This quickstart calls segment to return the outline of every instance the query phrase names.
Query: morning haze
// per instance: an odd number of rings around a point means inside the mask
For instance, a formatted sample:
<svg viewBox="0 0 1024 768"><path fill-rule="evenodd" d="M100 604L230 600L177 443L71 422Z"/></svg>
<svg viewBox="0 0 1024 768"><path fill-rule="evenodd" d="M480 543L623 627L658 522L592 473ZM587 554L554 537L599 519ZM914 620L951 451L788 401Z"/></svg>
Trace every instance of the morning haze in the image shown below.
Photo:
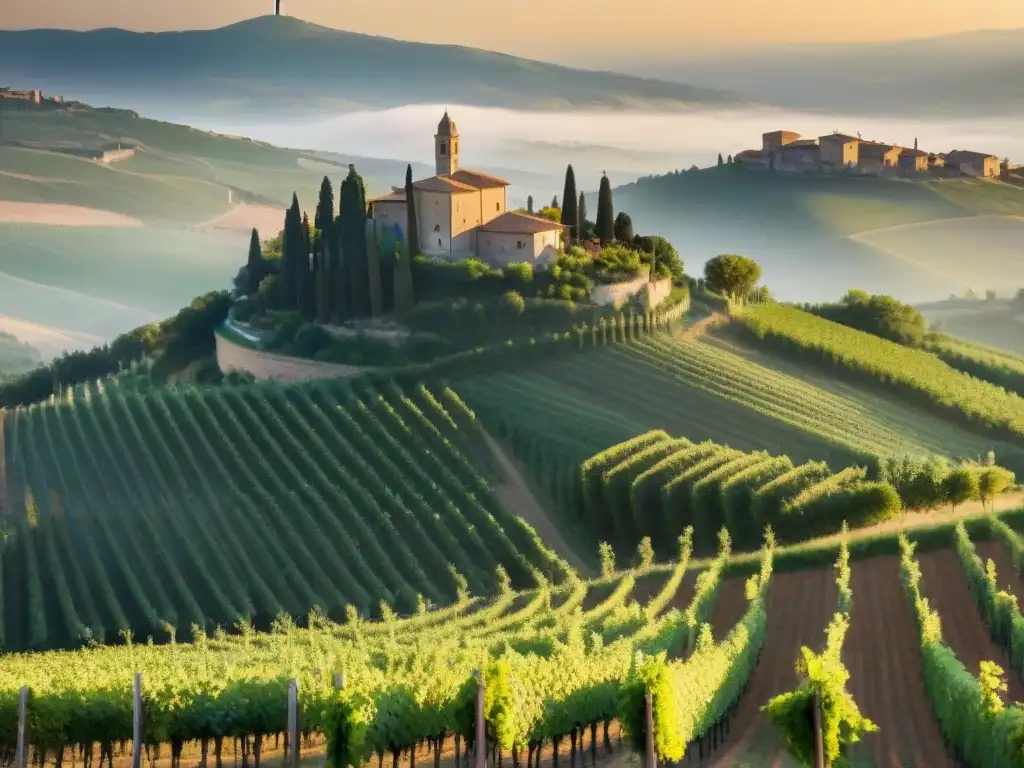
<svg viewBox="0 0 1024 768"><path fill-rule="evenodd" d="M1024 146L1024 0L281 0L181 0L0 0L0 371L0 768L168 768L374 768L751 768L791 766L1023 768L1024 748Z"/></svg>

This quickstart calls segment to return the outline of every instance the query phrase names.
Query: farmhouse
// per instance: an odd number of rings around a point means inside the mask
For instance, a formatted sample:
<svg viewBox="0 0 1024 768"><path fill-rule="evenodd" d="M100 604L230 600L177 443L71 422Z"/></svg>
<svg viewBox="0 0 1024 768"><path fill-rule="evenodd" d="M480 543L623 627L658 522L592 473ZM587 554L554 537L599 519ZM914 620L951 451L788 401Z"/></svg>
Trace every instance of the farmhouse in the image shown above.
<svg viewBox="0 0 1024 768"><path fill-rule="evenodd" d="M445 111L434 137L435 159L435 175L412 183L420 249L425 256L453 259L476 257L499 266L515 261L527 261L535 263L554 263L563 245L563 225L525 213L508 211L506 193L509 183L503 179L459 166L460 138L456 125ZM406 229L407 201L405 188L393 187L391 193L372 199L370 212L373 219L402 230Z"/></svg>
<svg viewBox="0 0 1024 768"><path fill-rule="evenodd" d="M918 150L916 138L912 149L837 132L812 139L803 139L797 131L777 130L763 133L761 150L747 149L735 154L735 162L751 168L793 172L825 172L842 169L860 173L875 174L898 171L905 173L935 173L941 175L962 175L978 177L999 177L1002 171L1000 161L995 155L963 150L955 150L947 154Z"/></svg>
<svg viewBox="0 0 1024 768"><path fill-rule="evenodd" d="M1000 173L1000 162L998 157L989 154L963 150L955 150L945 155L945 166L956 168L965 175L979 177L998 177Z"/></svg>
<svg viewBox="0 0 1024 768"><path fill-rule="evenodd" d="M864 172L879 172L897 167L901 148L878 142L861 142L857 149L858 154L857 167Z"/></svg>

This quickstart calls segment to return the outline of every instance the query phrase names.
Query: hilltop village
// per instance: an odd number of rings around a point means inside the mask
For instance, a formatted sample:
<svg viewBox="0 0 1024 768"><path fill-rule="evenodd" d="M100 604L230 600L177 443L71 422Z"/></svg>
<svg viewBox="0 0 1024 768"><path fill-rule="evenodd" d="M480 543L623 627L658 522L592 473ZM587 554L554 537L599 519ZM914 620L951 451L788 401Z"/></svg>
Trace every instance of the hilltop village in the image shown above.
<svg viewBox="0 0 1024 768"><path fill-rule="evenodd" d="M913 147L904 147L894 144L865 139L836 132L814 138L803 138L799 133L786 130L777 130L762 134L762 148L744 150L735 156L734 161L751 168L795 172L806 171L827 173L839 170L853 171L867 174L894 173L995 178L1010 170L1008 164L1001 164L998 157L990 153L956 149L944 153L918 149L916 138Z"/></svg>

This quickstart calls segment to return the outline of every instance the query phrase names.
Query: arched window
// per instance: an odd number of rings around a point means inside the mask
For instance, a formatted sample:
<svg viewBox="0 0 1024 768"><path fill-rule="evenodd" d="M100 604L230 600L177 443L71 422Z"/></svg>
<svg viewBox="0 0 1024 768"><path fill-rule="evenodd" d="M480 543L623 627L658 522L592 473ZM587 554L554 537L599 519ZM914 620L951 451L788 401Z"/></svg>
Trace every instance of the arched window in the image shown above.
<svg viewBox="0 0 1024 768"><path fill-rule="evenodd" d="M439 237L438 242L438 246L441 247L442 245L442 241Z"/></svg>
<svg viewBox="0 0 1024 768"><path fill-rule="evenodd" d="M441 142L440 147L440 154L441 156L445 156L447 152L447 145L445 142Z"/></svg>
<svg viewBox="0 0 1024 768"><path fill-rule="evenodd" d="M524 246L523 242L521 241L517 241L517 247L518 249L522 249Z"/></svg>
<svg viewBox="0 0 1024 768"><path fill-rule="evenodd" d="M434 228L434 232L440 232L440 225L438 224L436 224Z"/></svg>

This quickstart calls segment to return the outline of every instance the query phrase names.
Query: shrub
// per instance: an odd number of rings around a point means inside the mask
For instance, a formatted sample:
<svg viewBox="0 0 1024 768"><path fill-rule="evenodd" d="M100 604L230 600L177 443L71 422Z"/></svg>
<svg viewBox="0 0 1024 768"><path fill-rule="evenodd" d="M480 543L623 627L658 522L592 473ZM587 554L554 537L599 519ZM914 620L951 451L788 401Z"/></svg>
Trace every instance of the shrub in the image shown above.
<svg viewBox="0 0 1024 768"><path fill-rule="evenodd" d="M305 323L294 334L293 346L295 353L304 357L313 357L321 350L330 345L333 337L322 326L311 323Z"/></svg>

